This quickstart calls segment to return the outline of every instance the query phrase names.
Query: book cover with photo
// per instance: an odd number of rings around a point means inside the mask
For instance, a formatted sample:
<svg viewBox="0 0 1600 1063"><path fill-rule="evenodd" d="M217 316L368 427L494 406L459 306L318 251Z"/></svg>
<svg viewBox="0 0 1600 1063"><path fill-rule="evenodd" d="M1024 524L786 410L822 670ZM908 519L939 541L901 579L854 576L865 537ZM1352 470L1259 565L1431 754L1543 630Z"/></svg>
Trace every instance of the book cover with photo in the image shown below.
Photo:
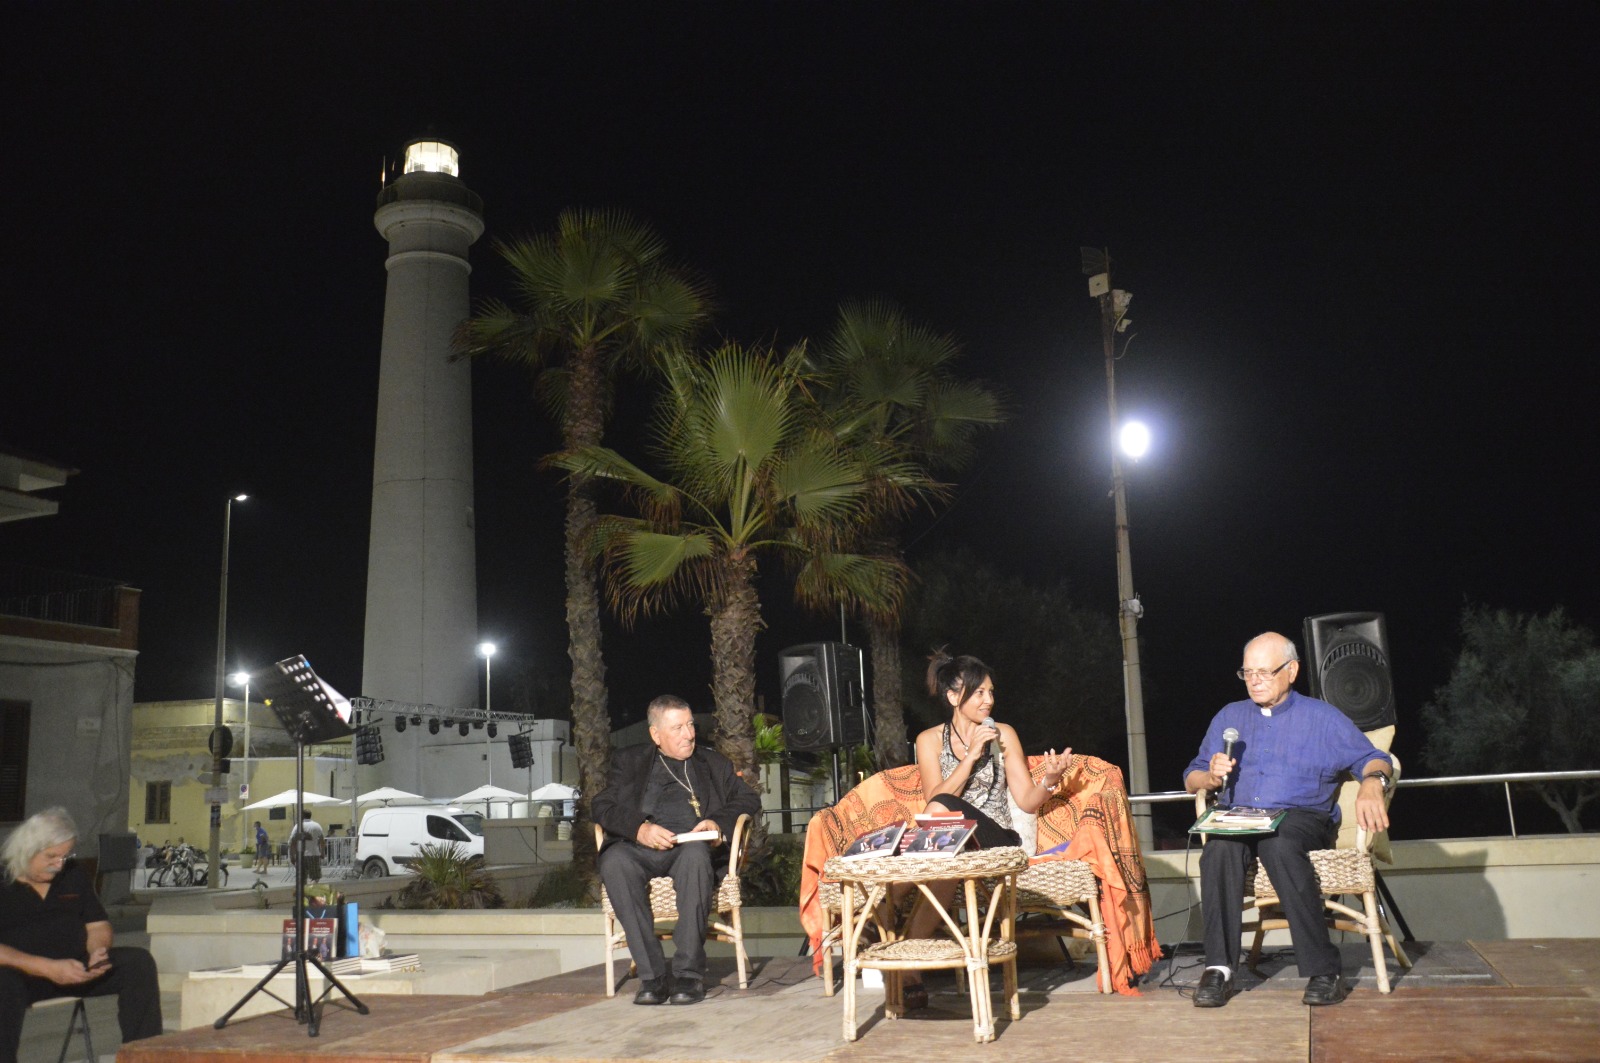
<svg viewBox="0 0 1600 1063"><path fill-rule="evenodd" d="M875 829L859 836L840 854L842 858L849 859L894 855L898 848L902 836L906 829L904 825L898 823Z"/></svg>
<svg viewBox="0 0 1600 1063"><path fill-rule="evenodd" d="M901 853L905 855L938 856L953 856L968 846L976 826L975 821L967 819L942 820L938 825L920 826L905 833L901 843Z"/></svg>

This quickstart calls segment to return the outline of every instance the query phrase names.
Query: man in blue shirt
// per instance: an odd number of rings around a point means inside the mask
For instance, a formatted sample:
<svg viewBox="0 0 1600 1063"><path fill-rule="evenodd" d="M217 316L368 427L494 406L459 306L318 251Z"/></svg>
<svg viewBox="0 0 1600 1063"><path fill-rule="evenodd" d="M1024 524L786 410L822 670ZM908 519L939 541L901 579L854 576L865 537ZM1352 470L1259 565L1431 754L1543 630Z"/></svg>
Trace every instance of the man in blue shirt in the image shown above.
<svg viewBox="0 0 1600 1063"><path fill-rule="evenodd" d="M1259 858L1278 893L1290 930L1300 975L1310 979L1302 1001L1309 1005L1337 1004L1346 994L1338 950L1330 941L1316 878L1307 853L1332 846L1337 828L1334 810L1338 787L1346 772L1363 780L1356 801L1357 823L1371 832L1389 827L1384 795L1392 782L1392 764L1337 707L1292 691L1299 667L1294 642L1279 634L1266 632L1247 643L1239 676L1247 683L1248 699L1228 704L1213 718L1198 753L1185 770L1186 791L1223 790L1228 804L1289 810L1272 834L1209 837L1200 861L1203 918L1207 966L1193 1000L1196 1007L1222 1007L1233 993L1232 976L1240 957L1245 874L1252 856ZM1231 728L1239 732L1230 756L1225 754L1223 733Z"/></svg>

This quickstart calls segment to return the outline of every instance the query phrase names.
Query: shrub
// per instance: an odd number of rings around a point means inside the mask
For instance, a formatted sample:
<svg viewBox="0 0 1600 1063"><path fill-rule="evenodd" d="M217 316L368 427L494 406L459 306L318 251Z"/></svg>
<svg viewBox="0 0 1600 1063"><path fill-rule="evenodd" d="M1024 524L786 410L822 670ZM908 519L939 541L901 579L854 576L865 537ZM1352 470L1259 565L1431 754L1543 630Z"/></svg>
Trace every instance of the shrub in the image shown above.
<svg viewBox="0 0 1600 1063"><path fill-rule="evenodd" d="M525 906L529 908L575 908L598 907L599 902L597 882L575 865L567 864L552 868L539 882L530 896Z"/></svg>
<svg viewBox="0 0 1600 1063"><path fill-rule="evenodd" d="M409 909L445 909L449 910L495 908L504 907L504 901L497 885L479 857L468 857L458 844L451 843L422 845L412 869L416 877L400 891L396 898L397 907Z"/></svg>

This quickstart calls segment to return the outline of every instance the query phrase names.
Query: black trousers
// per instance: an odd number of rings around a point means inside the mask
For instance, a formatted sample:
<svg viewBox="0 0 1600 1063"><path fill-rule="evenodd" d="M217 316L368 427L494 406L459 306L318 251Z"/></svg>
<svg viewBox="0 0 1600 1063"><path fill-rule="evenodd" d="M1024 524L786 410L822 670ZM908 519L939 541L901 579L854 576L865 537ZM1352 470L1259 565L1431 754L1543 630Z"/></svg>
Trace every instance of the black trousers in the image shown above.
<svg viewBox="0 0 1600 1063"><path fill-rule="evenodd" d="M1246 889L1245 875L1252 855L1259 859L1276 889L1289 926L1300 976L1307 977L1340 973L1340 956L1330 939L1316 877L1307 854L1312 850L1332 847L1335 832L1330 815L1312 809L1291 809L1274 834L1238 836L1211 835L1206 840L1200 862L1206 965L1237 969L1241 953L1242 904Z"/></svg>
<svg viewBox="0 0 1600 1063"><path fill-rule="evenodd" d="M629 949L642 980L659 979L668 973L664 951L656 935L649 900L649 880L663 875L673 878L678 916L672 937L674 948L670 972L678 980L703 982L706 968L705 941L710 905L715 892L716 874L711 846L705 842L682 843L667 850L649 849L631 841L614 841L598 857L598 870L618 919L624 929Z"/></svg>
<svg viewBox="0 0 1600 1063"><path fill-rule="evenodd" d="M0 968L0 1063L16 1063L23 1016L33 1003L50 998L67 996L90 997L113 995L118 996L118 1018L123 1043L161 1035L162 1019L156 966L148 951L134 947L112 947L110 951L111 970L96 981L70 986L61 986L47 980L26 975L13 968Z"/></svg>
<svg viewBox="0 0 1600 1063"><path fill-rule="evenodd" d="M973 836L978 848L985 849L1020 845L1020 837L1015 830L1001 826L985 813L964 799L948 793L935 794L932 801L941 804L947 811L959 812L976 823Z"/></svg>

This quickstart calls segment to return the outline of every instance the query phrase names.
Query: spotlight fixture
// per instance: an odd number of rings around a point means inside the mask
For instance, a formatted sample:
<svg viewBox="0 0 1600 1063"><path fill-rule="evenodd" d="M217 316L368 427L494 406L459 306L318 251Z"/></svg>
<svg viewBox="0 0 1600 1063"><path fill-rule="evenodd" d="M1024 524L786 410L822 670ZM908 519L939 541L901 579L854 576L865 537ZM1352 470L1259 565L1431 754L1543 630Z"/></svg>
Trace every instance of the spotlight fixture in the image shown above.
<svg viewBox="0 0 1600 1063"><path fill-rule="evenodd" d="M419 715L413 715L410 719L411 726L420 726L423 724L423 718Z"/></svg>
<svg viewBox="0 0 1600 1063"><path fill-rule="evenodd" d="M461 721L458 726L459 735L464 738L468 736L471 727L467 721Z"/></svg>
<svg viewBox="0 0 1600 1063"><path fill-rule="evenodd" d="M428 730L431 735L437 735L440 730L440 720L437 718L430 718L428 721Z"/></svg>
<svg viewBox="0 0 1600 1063"><path fill-rule="evenodd" d="M407 726L407 718L403 716L396 716L394 719L395 728L397 732L404 732Z"/></svg>
<svg viewBox="0 0 1600 1063"><path fill-rule="evenodd" d="M487 724L488 737L492 739L497 736L498 729L496 724L492 721Z"/></svg>
<svg viewBox="0 0 1600 1063"><path fill-rule="evenodd" d="M482 730L484 726L484 721L480 720L476 720L472 722L472 728L475 730Z"/></svg>

